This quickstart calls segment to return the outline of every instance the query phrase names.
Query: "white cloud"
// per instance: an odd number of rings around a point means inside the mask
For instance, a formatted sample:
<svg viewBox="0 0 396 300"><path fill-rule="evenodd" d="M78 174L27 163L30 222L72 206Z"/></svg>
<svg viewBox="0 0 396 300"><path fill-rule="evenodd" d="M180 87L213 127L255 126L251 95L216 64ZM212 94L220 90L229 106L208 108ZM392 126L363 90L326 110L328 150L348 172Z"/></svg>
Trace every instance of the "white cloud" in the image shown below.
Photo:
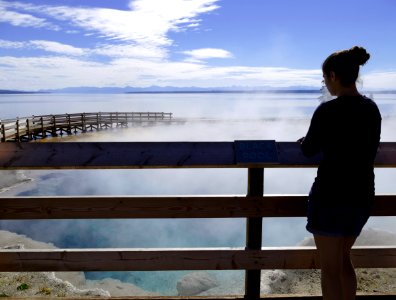
<svg viewBox="0 0 396 300"><path fill-rule="evenodd" d="M43 51L58 53L75 56L78 56L86 54L86 50L79 48L73 47L73 46L60 43L52 41L38 40L33 40L35 41L30 41L29 44L38 49L45 50Z"/></svg>
<svg viewBox="0 0 396 300"><path fill-rule="evenodd" d="M74 86L143 86L158 85L163 86L167 85L184 87L193 86L209 87L238 85L239 86L265 86L269 85L277 87L301 85L308 86L318 86L321 79L321 70L305 70L257 67L240 67L236 66L226 67L212 67L196 63L147 60L132 58L119 58L107 63L92 62L84 59L61 57L23 57L19 58L13 57L0 57L0 73L5 74L4 79L0 81L0 86L11 89L22 88L28 90L33 90L51 88L58 88Z"/></svg>
<svg viewBox="0 0 396 300"><path fill-rule="evenodd" d="M34 28L45 27L54 30L59 30L59 27L46 21L46 19L36 17L32 15L19 12L14 12L16 11L9 10L9 7L13 7L14 5L13 3L0 0L0 22L8 23L14 26L27 27L36 27Z"/></svg>
<svg viewBox="0 0 396 300"><path fill-rule="evenodd" d="M391 89L396 90L396 70L391 70L393 71L377 71L363 75L361 76L362 80L361 79L363 88L367 90L374 89Z"/></svg>
<svg viewBox="0 0 396 300"><path fill-rule="evenodd" d="M34 49L39 49L48 52L74 56L79 56L87 54L90 52L88 49L77 48L70 45L59 43L54 41L38 40L34 40L22 42L16 41L0 40L0 48L11 49L25 49L29 48Z"/></svg>
<svg viewBox="0 0 396 300"><path fill-rule="evenodd" d="M36 5L18 2L6 2L8 7L16 8L28 11L47 15L58 20L66 21L73 25L88 31L96 32L100 36L112 39L134 41L135 43L162 46L171 44L173 42L167 37L167 33L172 30L176 30L191 25L196 26L200 22L195 18L200 14L209 12L219 8L215 4L218 0L169 0L165 1L151 0L136 0L130 2L129 6L131 10L120 10L94 7L88 8L64 6Z"/></svg>
<svg viewBox="0 0 396 300"><path fill-rule="evenodd" d="M130 58L161 59L167 55L167 50L162 48L138 45L120 44L101 44L92 49L74 47L74 46L53 41L39 40L34 40L22 42L4 40L0 39L0 48L7 49L14 49L25 50L29 48L32 49L38 49L49 52L73 56L80 56L84 55L87 56L105 56L113 58L121 58L123 57Z"/></svg>
<svg viewBox="0 0 396 300"><path fill-rule="evenodd" d="M219 0L169 0L165 1L149 0L136 0L134 1L130 1L130 8L137 13L150 17L150 19L154 19L159 18L165 21L169 25L169 29L177 30L182 25L200 24L200 20L196 19L199 14L206 13L217 9L220 7L214 4Z"/></svg>
<svg viewBox="0 0 396 300"><path fill-rule="evenodd" d="M197 49L186 51L181 52L189 57L187 61L198 62L202 60L213 58L230 58L234 56L228 51L223 49L213 48L202 48L201 49Z"/></svg>
<svg viewBox="0 0 396 300"><path fill-rule="evenodd" d="M91 62L65 57L24 57L20 58L4 56L0 58L0 73L7 72L0 82L0 86L4 86L13 89L18 89L35 90L44 88L46 86L50 88L58 88L64 86L83 86L91 84L97 84L102 85L101 79L104 65L99 63ZM14 81L13 84L10 80Z"/></svg>
<svg viewBox="0 0 396 300"><path fill-rule="evenodd" d="M192 23L186 26L189 28L194 28L199 26L199 23Z"/></svg>
<svg viewBox="0 0 396 300"><path fill-rule="evenodd" d="M0 74L4 74L0 81L0 86L7 89L19 89L32 90L81 86L95 86L99 87L112 86L131 86L142 87L154 85L188 87L192 86L207 87L243 86L247 87L268 86L275 87L310 86L319 88L322 74L320 69L301 69L279 68L234 66L224 67L213 67L203 64L187 62L174 62L162 60L147 60L136 58L120 57L107 63L90 61L86 56L80 57L4 57L0 58ZM396 71L393 72L375 72L367 74L363 77L365 85L363 89L396 89Z"/></svg>
<svg viewBox="0 0 396 300"><path fill-rule="evenodd" d="M26 43L24 42L17 42L4 40L0 39L0 48L11 49L20 49L26 46Z"/></svg>
<svg viewBox="0 0 396 300"><path fill-rule="evenodd" d="M19 13L11 11L0 10L0 22L4 22L9 23L14 26L31 27L43 27L47 25L47 24L44 19L35 17L31 15Z"/></svg>
<svg viewBox="0 0 396 300"><path fill-rule="evenodd" d="M179 31L188 28L196 29L200 24L201 20L197 18L200 14L211 12L219 7L214 4L220 0L169 0L165 1L151 0L137 0L128 2L130 10L122 10L92 7L79 7L48 5L38 5L16 1L12 2L0 0L0 7L3 11L3 21L14 25L19 24L26 26L40 27L51 26L46 20L32 15L23 14L20 12L27 12L31 14L40 14L64 23L79 30L81 34L88 36L94 34L98 37L119 42L112 45L105 44L94 49L89 53L100 55L119 57L141 57L158 59L167 57L169 47L173 42L168 36L169 31ZM73 55L81 55L79 48L73 48L41 42L35 45L43 50ZM17 10L22 11L17 13L10 10ZM73 32L69 27L67 32Z"/></svg>
<svg viewBox="0 0 396 300"><path fill-rule="evenodd" d="M104 44L97 47L91 50L91 54L101 55L111 57L134 57L156 59L160 59L167 56L167 50L163 48L156 47L152 47L148 45L138 45L120 44L116 45L112 44Z"/></svg>

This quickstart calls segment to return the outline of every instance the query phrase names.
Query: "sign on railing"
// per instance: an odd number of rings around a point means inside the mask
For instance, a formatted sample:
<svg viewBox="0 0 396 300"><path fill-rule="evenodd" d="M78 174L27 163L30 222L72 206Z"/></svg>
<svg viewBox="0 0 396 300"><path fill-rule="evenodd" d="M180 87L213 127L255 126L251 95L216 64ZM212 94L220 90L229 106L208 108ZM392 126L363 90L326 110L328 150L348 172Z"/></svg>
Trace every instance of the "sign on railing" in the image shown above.
<svg viewBox="0 0 396 300"><path fill-rule="evenodd" d="M279 162L275 140L236 140L235 143L235 149L236 163L240 165L258 163L263 164L268 163L275 164Z"/></svg>

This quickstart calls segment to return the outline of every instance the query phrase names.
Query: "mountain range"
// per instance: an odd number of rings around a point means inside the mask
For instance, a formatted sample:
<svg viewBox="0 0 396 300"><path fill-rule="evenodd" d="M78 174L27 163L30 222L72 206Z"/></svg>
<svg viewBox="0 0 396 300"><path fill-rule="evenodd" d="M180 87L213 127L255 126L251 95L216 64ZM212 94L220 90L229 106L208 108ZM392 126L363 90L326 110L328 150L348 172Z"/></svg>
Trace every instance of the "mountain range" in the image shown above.
<svg viewBox="0 0 396 300"><path fill-rule="evenodd" d="M144 93L319 93L321 92L319 88L306 86L294 86L281 88L267 87L250 87L242 86L220 87L215 87L205 88L192 86L192 87L155 86L145 87L128 87L70 87L58 89L44 89L36 91L18 90L4 90L0 89L0 94L27 94L40 93L63 94L114 94L137 93L135 94ZM390 94L396 93L396 90L379 90L375 91L365 91L365 93Z"/></svg>
<svg viewBox="0 0 396 300"><path fill-rule="evenodd" d="M243 86L221 87L212 87L208 88L196 87L183 87L163 86L165 87L157 86L152 86L148 87L74 87L70 87L58 89L44 89L32 92L26 91L4 90L0 90L0 94L10 94L33 93L55 93L96 94L113 94L136 93L238 93L236 92L245 93L268 92L294 92L292 93L301 92L319 92L319 89L311 87L298 86L294 87L282 88L260 87L247 87Z"/></svg>

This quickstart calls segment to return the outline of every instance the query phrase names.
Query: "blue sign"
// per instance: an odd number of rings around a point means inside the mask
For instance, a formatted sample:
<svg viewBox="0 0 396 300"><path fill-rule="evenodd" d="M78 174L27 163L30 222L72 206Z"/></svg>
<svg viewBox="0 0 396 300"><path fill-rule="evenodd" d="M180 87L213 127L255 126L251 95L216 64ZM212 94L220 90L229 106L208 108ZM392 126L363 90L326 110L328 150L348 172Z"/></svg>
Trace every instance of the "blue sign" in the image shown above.
<svg viewBox="0 0 396 300"><path fill-rule="evenodd" d="M275 140L239 140L234 142L235 146L235 155L236 163L239 164L257 163L260 164L275 164L279 162L276 144Z"/></svg>

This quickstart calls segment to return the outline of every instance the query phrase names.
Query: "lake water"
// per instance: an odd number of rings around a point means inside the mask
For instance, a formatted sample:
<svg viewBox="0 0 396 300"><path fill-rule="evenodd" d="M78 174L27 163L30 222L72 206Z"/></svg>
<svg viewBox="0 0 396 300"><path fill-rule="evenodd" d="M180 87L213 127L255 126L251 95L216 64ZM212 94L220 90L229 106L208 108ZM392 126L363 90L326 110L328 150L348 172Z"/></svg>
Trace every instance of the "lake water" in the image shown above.
<svg viewBox="0 0 396 300"><path fill-rule="evenodd" d="M0 116L4 119L31 115L65 113L101 111L172 111L176 117L213 118L228 117L243 118L258 118L283 116L290 112L299 116L304 115L308 112L306 108L313 108L317 103L318 94L270 94L238 93L200 93L186 94L181 94L41 94L19 95L0 95Z"/></svg>
<svg viewBox="0 0 396 300"><path fill-rule="evenodd" d="M69 137L65 136L56 140L66 141L231 141L239 139L274 139L280 141L294 141L305 135L311 115L319 103L319 94L303 93L252 94L230 93L216 94L123 94L105 95L87 94L81 95L67 94L0 95L0 119L46 114L109 111L130 112L141 111L172 112L175 119L183 122L138 126L81 134ZM51 243L64 248L119 247L227 247L234 246L243 247L245 242L245 219L202 219L194 220L71 220L49 221L0 221L0 228L24 234L34 239ZM182 170L79 170L25 171L27 176L35 178L33 182L8 191L7 195L150 195L227 194L247 194L247 171L242 169L186 169ZM307 194L315 176L316 169L265 170L265 194ZM294 246L309 235L305 230L305 218L279 218L263 220L263 246ZM187 272L114 272L110 273L88 273L91 278L110 276L134 283L142 288L164 294L176 294L176 280ZM374 98L381 110L383 117L382 141L396 141L396 94L373 94ZM376 169L376 193L396 193L396 174L394 170ZM396 222L393 218L371 218L367 226L396 232Z"/></svg>

